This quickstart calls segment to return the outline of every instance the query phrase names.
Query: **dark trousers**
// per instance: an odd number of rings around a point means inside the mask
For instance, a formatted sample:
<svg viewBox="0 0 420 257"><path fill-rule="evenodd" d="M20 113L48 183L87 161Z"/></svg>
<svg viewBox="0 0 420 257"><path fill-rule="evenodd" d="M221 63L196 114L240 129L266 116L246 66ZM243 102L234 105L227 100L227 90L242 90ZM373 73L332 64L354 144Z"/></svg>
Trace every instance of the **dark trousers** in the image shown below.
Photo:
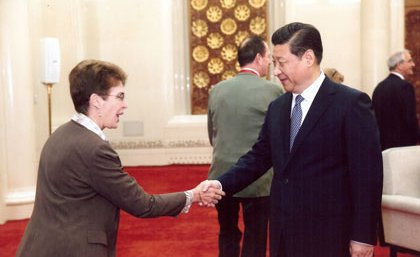
<svg viewBox="0 0 420 257"><path fill-rule="evenodd" d="M269 197L245 198L238 198L228 196L230 197L224 197L216 206L218 214L218 219L220 228L219 237L219 257L265 257L266 255L267 236L269 211ZM244 232L242 247L242 253L240 250L240 244L242 236L242 233L238 226L240 204L243 210Z"/></svg>

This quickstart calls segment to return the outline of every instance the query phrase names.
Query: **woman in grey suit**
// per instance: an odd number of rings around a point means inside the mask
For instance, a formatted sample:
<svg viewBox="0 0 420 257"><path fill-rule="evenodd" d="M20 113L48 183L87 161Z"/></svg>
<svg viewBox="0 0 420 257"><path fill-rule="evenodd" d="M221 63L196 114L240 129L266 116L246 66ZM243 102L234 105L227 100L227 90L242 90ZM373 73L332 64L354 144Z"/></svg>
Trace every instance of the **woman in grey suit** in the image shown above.
<svg viewBox="0 0 420 257"><path fill-rule="evenodd" d="M107 141L103 129L118 127L119 118L127 107L124 97L124 87L126 76L121 68L113 64L96 60L86 60L79 63L69 74L70 90L76 113L71 120L57 129L46 142L42 151L40 160L34 209L29 223L24 234L16 256L56 257L61 256L76 257L112 257L116 255L115 251L120 212L120 208L137 217L175 216L183 212L187 212L192 203L200 201L209 206L213 206L224 192L215 190L208 194L200 193L200 185L189 191L155 195L148 194L133 178L123 171L119 157Z"/></svg>

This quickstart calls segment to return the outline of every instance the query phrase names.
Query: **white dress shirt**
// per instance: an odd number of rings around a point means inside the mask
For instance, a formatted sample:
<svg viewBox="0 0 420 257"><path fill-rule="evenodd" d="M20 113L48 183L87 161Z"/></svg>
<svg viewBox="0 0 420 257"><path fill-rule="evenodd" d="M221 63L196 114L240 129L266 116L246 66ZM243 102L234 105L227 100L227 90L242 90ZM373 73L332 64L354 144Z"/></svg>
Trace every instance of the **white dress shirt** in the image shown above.
<svg viewBox="0 0 420 257"><path fill-rule="evenodd" d="M321 85L325 78L325 73L321 72L320 76L307 88L300 94L304 99L301 103L302 114L302 118L301 123L302 124L305 118L314 99ZM291 110L292 111L295 104L295 99L298 94L293 93L292 107ZM291 115L293 113L290 113L290 117Z"/></svg>

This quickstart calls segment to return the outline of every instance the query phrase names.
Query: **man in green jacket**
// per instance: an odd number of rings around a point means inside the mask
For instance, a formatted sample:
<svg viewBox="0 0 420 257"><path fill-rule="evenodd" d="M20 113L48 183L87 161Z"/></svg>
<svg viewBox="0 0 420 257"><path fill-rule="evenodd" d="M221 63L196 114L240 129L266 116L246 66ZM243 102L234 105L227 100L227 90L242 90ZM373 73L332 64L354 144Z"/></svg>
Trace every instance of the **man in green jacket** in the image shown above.
<svg viewBox="0 0 420 257"><path fill-rule="evenodd" d="M268 72L270 61L270 51L267 44L261 37L254 36L244 40L238 50L238 61L241 67L240 71L235 77L218 83L210 92L208 108L208 131L210 142L213 148L212 164L209 173L209 179L214 179L227 170L237 161L239 157L245 154L257 140L269 103L282 94L281 87L260 77L265 77ZM272 177L272 170L269 170L266 174L240 192L231 197L224 197L216 207L218 212L218 219L220 227L219 240L219 257L266 257L267 230L269 211L269 193ZM241 205L243 210L244 230L244 235L242 247L242 253L240 256L240 244L242 233L238 226L239 209Z"/></svg>

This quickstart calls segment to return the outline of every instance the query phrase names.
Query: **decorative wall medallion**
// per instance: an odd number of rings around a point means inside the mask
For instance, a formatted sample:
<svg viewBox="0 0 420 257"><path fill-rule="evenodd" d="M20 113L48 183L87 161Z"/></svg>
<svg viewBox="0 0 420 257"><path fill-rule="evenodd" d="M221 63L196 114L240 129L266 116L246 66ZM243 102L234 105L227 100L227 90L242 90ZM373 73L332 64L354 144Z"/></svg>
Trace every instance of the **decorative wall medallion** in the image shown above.
<svg viewBox="0 0 420 257"><path fill-rule="evenodd" d="M227 70L229 71L225 71L222 76L222 80L226 80L233 77L237 74L237 72L232 70Z"/></svg>
<svg viewBox="0 0 420 257"><path fill-rule="evenodd" d="M223 13L221 9L217 6L212 6L207 10L206 14L207 18L209 21L214 23L220 21L220 20L222 17Z"/></svg>
<svg viewBox="0 0 420 257"><path fill-rule="evenodd" d="M208 0L191 0L191 5L195 10L199 11L203 9L207 6L208 2Z"/></svg>
<svg viewBox="0 0 420 257"><path fill-rule="evenodd" d="M251 32L252 32L257 35L258 35L262 34L265 30L266 26L265 21L266 20L260 17L255 17L257 18L251 19L250 26L249 25Z"/></svg>
<svg viewBox="0 0 420 257"><path fill-rule="evenodd" d="M238 72L242 69L241 68L239 62L236 62L235 67Z"/></svg>
<svg viewBox="0 0 420 257"><path fill-rule="evenodd" d="M234 13L236 19L240 21L246 21L250 16L250 9L245 5L240 5L236 7Z"/></svg>
<svg viewBox="0 0 420 257"><path fill-rule="evenodd" d="M236 32L237 28L237 25L234 19L230 18L227 18L223 20L220 26L220 28L223 33L227 35L231 35Z"/></svg>
<svg viewBox="0 0 420 257"><path fill-rule="evenodd" d="M209 75L205 72L201 71L196 73L195 73L193 77L193 82L195 86L199 88L203 88L207 87L210 81Z"/></svg>
<svg viewBox="0 0 420 257"><path fill-rule="evenodd" d="M259 8L263 6L264 5L266 1L264 0L249 0L249 4L253 7L255 8Z"/></svg>
<svg viewBox="0 0 420 257"><path fill-rule="evenodd" d="M190 22L189 35L189 42L191 85L191 114L207 114L208 97L209 89L221 81L230 78L236 74L241 69L237 60L237 49L246 37L253 35L258 35L267 40L268 14L267 4L268 0L187 0L190 5L188 9Z"/></svg>
<svg viewBox="0 0 420 257"><path fill-rule="evenodd" d="M206 35L208 31L208 27L207 24L204 20L199 19L192 22L192 31L194 35L198 37L202 37Z"/></svg>
<svg viewBox="0 0 420 257"><path fill-rule="evenodd" d="M237 49L234 45L230 44L228 44L222 48L221 54L223 59L229 62L237 58Z"/></svg>
<svg viewBox="0 0 420 257"><path fill-rule="evenodd" d="M235 42L238 47L239 47L243 40L249 36L249 32L247 31L238 31L238 32L235 36Z"/></svg>
<svg viewBox="0 0 420 257"><path fill-rule="evenodd" d="M207 44L211 49L215 49L219 48L223 45L224 41L222 35L220 33L214 32L216 33L210 33L208 37L207 38Z"/></svg>
<svg viewBox="0 0 420 257"><path fill-rule="evenodd" d="M208 66L208 71L212 74L219 74L223 71L224 67L223 61L219 58L213 58L209 61Z"/></svg>
<svg viewBox="0 0 420 257"><path fill-rule="evenodd" d="M204 46L201 45L194 48L193 51L192 55L195 61L199 62L203 62L207 60L209 56L209 52L207 48Z"/></svg>
<svg viewBox="0 0 420 257"><path fill-rule="evenodd" d="M236 2L236 0L220 0L220 2L223 8L228 9L229 9L235 6Z"/></svg>
<svg viewBox="0 0 420 257"><path fill-rule="evenodd" d="M420 1L416 0L411 1L405 1L405 45L404 43L405 48L410 50L411 54L413 60L416 65L413 70L414 74L410 75L407 79L415 88L417 108L417 114L419 118L420 116L420 56ZM418 122L420 127L420 118Z"/></svg>

